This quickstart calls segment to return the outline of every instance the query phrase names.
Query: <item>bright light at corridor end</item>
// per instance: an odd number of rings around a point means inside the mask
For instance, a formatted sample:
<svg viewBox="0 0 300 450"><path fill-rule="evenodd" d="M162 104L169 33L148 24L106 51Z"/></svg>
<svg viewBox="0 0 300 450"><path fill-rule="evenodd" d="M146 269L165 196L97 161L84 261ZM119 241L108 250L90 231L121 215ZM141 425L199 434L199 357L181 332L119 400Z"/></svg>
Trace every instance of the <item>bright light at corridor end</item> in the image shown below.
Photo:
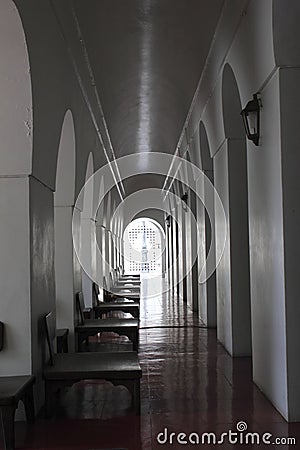
<svg viewBox="0 0 300 450"><path fill-rule="evenodd" d="M153 152L147 154L147 168L142 164L143 154L133 154L119 158L117 162L122 180L143 174L150 174L170 177L184 185L204 206L209 217L212 229L218 226L218 241L215 242L215 232L211 233L212 238L210 248L206 260L199 269L199 283L205 283L214 272L220 261L225 247L227 232L227 224L225 212L220 198L212 183L198 167L184 159L170 154ZM103 286L103 277L109 278L109 274L113 269L105 258L105 254L98 244L95 229L98 210L105 197L115 186L115 182L108 164L95 172L87 181L77 197L73 215L72 227L74 248L81 267L91 279L101 287ZM121 235L117 236L118 224L125 218L125 227L138 214L148 209L156 209L172 216L171 227L177 222L180 229L181 224L176 215L176 208L182 208L181 198L172 192L155 188L137 189L136 192L124 200L113 213L113 218L107 218L110 230L116 237L113 242L119 254L123 255L123 244ZM191 270L199 253L202 231L198 225L194 212L187 206L181 214L190 214L192 229L197 231L197 242L198 248L194 249L192 257L184 273L180 274L179 283ZM173 265L169 264L164 275L169 280L169 275L173 269ZM97 193L95 187L104 186L104 190L97 188ZM177 264L176 258L171 264ZM177 258L183 257L178 253Z"/></svg>

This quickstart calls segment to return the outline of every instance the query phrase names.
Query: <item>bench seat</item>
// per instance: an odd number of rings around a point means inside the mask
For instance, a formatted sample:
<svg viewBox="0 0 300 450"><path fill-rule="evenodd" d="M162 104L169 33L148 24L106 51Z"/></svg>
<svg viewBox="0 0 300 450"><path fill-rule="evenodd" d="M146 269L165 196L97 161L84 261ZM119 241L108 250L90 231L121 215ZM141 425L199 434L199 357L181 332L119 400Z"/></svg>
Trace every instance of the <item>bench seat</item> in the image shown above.
<svg viewBox="0 0 300 450"><path fill-rule="evenodd" d="M81 343L89 337L101 332L114 332L120 335L125 335L132 341L133 345L133 350L138 351L139 339L139 323L138 319L128 319L110 318L105 319L85 320L83 324L75 326L75 330L77 337L77 341L78 349L80 351Z"/></svg>
<svg viewBox="0 0 300 450"><path fill-rule="evenodd" d="M116 352L108 353L92 352L90 353L80 353L56 354L53 359L54 365L46 367L43 372L43 376L45 383L45 400L47 417L51 417L55 404L55 393L60 389L64 387L71 386L75 383L85 379L93 380L96 379L104 379L110 382L114 385L123 385L128 389L132 397L133 408L138 416L140 413L140 380L142 373L138 360L137 352Z"/></svg>
<svg viewBox="0 0 300 450"><path fill-rule="evenodd" d="M130 300L135 300L136 302L140 302L140 292L130 290L130 289L121 288L119 289L111 289L109 290L109 294L111 294L117 298L119 297L124 298L126 298Z"/></svg>
<svg viewBox="0 0 300 450"><path fill-rule="evenodd" d="M122 311L123 312L132 314L133 317L137 319L139 318L139 310L140 312L139 303L137 302L127 302L123 301L125 302L111 302L107 303L103 302L93 307L93 310L96 318L100 317L103 313L118 311Z"/></svg>
<svg viewBox="0 0 300 450"><path fill-rule="evenodd" d="M5 450L13 450L15 446L14 417L19 401L23 402L25 407L26 417L28 422L33 422L35 416L34 409L33 386L35 380L34 376L29 375L27 376L18 376L0 377L0 407L4 439Z"/></svg>
<svg viewBox="0 0 300 450"><path fill-rule="evenodd" d="M81 380L86 378L91 379L103 378L111 381L111 379L116 380L141 378L141 370L136 352L84 352L78 353L58 354L54 355L54 365L44 368L44 379L51 380L67 379L72 381Z"/></svg>
<svg viewBox="0 0 300 450"><path fill-rule="evenodd" d="M90 319L85 320L83 312L84 303L82 291L76 294L76 304L79 315L80 323L75 328L77 339L77 348L80 352L81 343L86 340L88 341L89 336L93 336L102 332L114 332L120 335L125 335L132 341L134 350L138 351L139 337L139 319L121 318Z"/></svg>
<svg viewBox="0 0 300 450"><path fill-rule="evenodd" d="M71 386L75 383L84 380L105 379L115 385L123 385L128 389L132 396L132 401L135 412L140 415L140 379L142 375L142 371L138 360L138 356L136 352L108 352L66 353L54 354L53 349L53 342L55 338L55 318L51 312L44 316L44 320L49 353L49 364L43 369L43 376L45 384L45 404L47 417L51 417L55 404L55 395L57 391L64 387Z"/></svg>

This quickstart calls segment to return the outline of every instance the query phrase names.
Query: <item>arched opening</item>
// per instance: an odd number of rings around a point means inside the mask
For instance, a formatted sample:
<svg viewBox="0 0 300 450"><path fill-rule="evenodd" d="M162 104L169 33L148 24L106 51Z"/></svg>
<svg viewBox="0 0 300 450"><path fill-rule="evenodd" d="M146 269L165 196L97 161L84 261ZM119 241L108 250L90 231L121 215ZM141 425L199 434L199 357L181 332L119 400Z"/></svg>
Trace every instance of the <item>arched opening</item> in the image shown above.
<svg viewBox="0 0 300 450"><path fill-rule="evenodd" d="M66 112L62 127L58 153L56 177L56 186L54 196L54 222L55 244L55 273L56 295L56 322L58 328L69 328L71 336L73 335L74 323L74 283L73 260L72 221L72 217L75 198L76 143L73 117L70 110Z"/></svg>
<svg viewBox="0 0 300 450"><path fill-rule="evenodd" d="M1 96L0 119L1 153L0 151L0 175L7 176L30 174L32 165L33 125L31 73L25 35L20 17L16 6L12 0L2 0L0 6L0 45L1 65L0 78Z"/></svg>
<svg viewBox="0 0 300 450"><path fill-rule="evenodd" d="M251 355L251 319L250 296L249 249L248 210L247 156L247 147L240 113L241 105L239 90L234 74L230 66L226 64L223 72L222 99L225 137L226 139L222 153L218 152L215 158L218 169L219 180L225 184L218 191L223 197L223 201L228 220L228 237L223 258L217 272L218 306L218 334L221 341L226 343L225 345L232 355L237 356Z"/></svg>
<svg viewBox="0 0 300 450"><path fill-rule="evenodd" d="M199 316L208 327L216 327L216 276L215 271L208 280L203 284L199 284ZM208 255L210 247L212 243L212 234L215 233L214 218L210 221L207 211L201 201L197 198L197 219L198 223L204 223L204 228L205 230L202 236L199 236L200 242L199 263L198 267L201 268ZM201 168L207 178L214 184L214 176L213 161L211 157L207 133L203 122L201 120L199 128L199 136L201 160Z"/></svg>
<svg viewBox="0 0 300 450"><path fill-rule="evenodd" d="M94 161L92 152L89 153L86 169L85 180L83 195L83 206L81 214L81 235L85 237L81 242L82 256L81 279L82 285L82 289L85 305L92 308L92 281L87 274L93 273L92 267L93 269L95 250L93 243L94 243L93 236L95 232L95 223L92 219L93 215L94 197L94 182L86 183L92 176L94 172Z"/></svg>
<svg viewBox="0 0 300 450"><path fill-rule="evenodd" d="M4 345L1 355L1 375L22 375L31 373L33 364L31 358L33 354L32 345L33 336L30 318L31 310L31 280L34 275L30 266L31 249L29 238L31 225L29 221L30 209L29 205L30 185L29 175L32 167L33 127L31 73L26 39L21 19L15 4L12 0L2 0L0 4L0 51L1 59L0 82L0 136L1 140L0 161L0 207L1 213L0 228L1 244L0 267L1 302L1 320L5 325L4 339L10 345Z"/></svg>
<svg viewBox="0 0 300 450"><path fill-rule="evenodd" d="M99 251L96 252L96 270L95 279L99 281L100 286L102 281L103 277L105 266L104 268L105 256L105 230L104 223L105 225L104 218L104 198L103 200L104 192L104 181L102 176L100 180L100 185L99 190L98 199L102 199L99 206L97 210L96 221L96 246L98 247Z"/></svg>
<svg viewBox="0 0 300 450"><path fill-rule="evenodd" d="M141 274L149 278L154 278L162 275L163 267L163 254L165 247L165 234L160 224L155 220L148 218L138 218L129 223L124 232L124 263L125 273L132 274Z"/></svg>

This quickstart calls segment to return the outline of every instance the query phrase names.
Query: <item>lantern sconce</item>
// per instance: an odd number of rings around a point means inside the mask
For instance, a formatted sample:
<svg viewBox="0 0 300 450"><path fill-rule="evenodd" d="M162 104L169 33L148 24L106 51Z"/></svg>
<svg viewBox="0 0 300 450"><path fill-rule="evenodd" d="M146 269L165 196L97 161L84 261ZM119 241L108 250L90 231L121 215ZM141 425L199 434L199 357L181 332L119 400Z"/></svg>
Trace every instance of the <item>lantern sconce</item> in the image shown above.
<svg viewBox="0 0 300 450"><path fill-rule="evenodd" d="M262 107L260 98L259 97L259 93L253 94L253 99L246 104L245 108L241 112L242 117L245 130L247 138L253 142L257 146L259 145L260 131L260 108Z"/></svg>
<svg viewBox="0 0 300 450"><path fill-rule="evenodd" d="M170 227L171 225L171 215L167 215L169 216L166 216L165 221L167 227Z"/></svg>
<svg viewBox="0 0 300 450"><path fill-rule="evenodd" d="M183 206L182 204L184 211L187 211L188 197L188 192L186 192L182 195L181 199L183 202Z"/></svg>

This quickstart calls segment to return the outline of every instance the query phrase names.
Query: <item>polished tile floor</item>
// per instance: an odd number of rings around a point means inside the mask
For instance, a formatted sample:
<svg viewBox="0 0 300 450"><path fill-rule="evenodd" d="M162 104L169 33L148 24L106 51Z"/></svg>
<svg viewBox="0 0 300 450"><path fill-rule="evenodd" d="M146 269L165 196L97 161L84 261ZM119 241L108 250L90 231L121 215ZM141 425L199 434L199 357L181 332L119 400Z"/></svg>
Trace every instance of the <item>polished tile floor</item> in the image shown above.
<svg viewBox="0 0 300 450"><path fill-rule="evenodd" d="M251 358L232 359L217 341L215 330L206 330L195 317L190 309L171 296L166 294L151 297L151 282L143 279L143 298L141 307L140 358L143 374L141 387L142 413L140 419L129 412L130 399L125 387L112 387L109 383L81 382L64 393L57 409L57 416L49 421L39 419L29 428L22 422L17 424L17 448L27 449L73 449L90 450L111 449L146 450L162 448L246 448L257 448L259 444L230 444L225 438L222 444L201 443L202 433L207 432L215 433L218 440L223 432L236 431L238 422L245 422L238 427L247 426L248 431L262 434L271 432L270 443L277 437L296 437L298 445L274 445L279 448L300 448L300 424L288 425L251 381ZM130 349L131 345L126 339L113 336L113 348L123 350ZM112 336L107 335L93 342L94 347L105 346ZM181 444L178 440L188 440L189 444ZM238 433L239 440L245 434Z"/></svg>

